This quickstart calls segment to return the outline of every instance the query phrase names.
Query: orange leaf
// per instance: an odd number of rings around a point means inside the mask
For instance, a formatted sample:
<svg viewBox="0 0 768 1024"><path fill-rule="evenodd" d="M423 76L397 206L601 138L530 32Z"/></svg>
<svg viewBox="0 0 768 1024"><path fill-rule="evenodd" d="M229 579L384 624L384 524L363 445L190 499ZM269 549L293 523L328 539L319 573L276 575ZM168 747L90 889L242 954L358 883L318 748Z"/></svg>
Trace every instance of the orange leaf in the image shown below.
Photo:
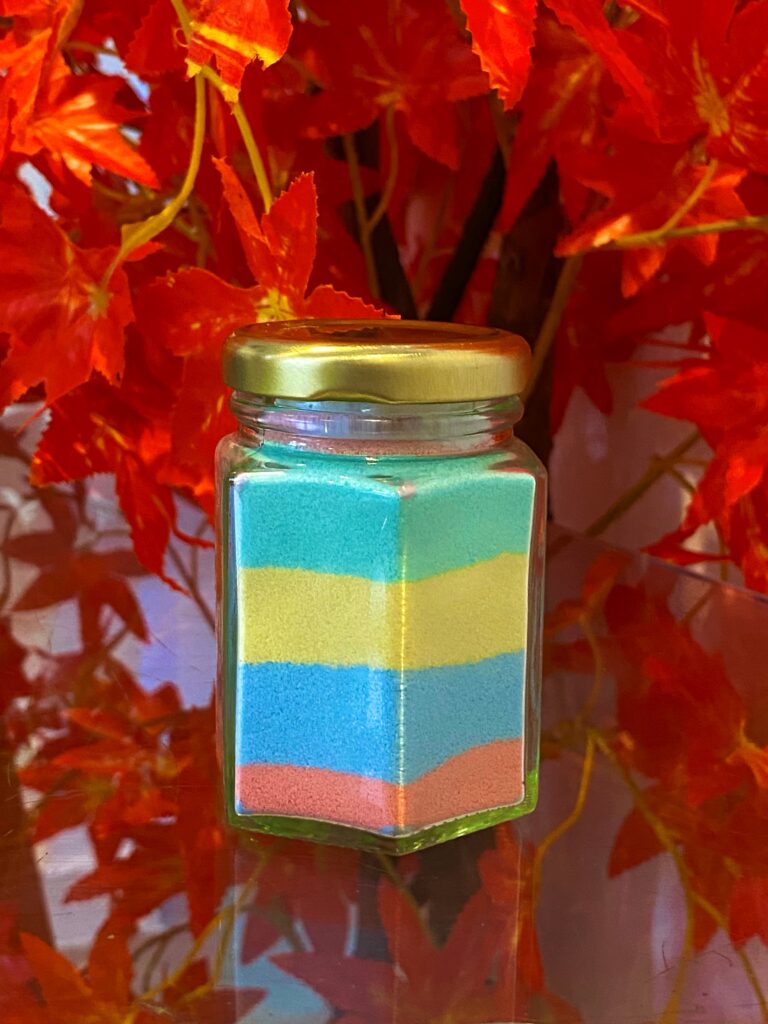
<svg viewBox="0 0 768 1024"><path fill-rule="evenodd" d="M256 58L266 67L276 62L286 50L292 29L288 0L199 0L192 8L192 34L189 41L188 66L191 74L197 74L203 66L214 60L225 86L224 91L226 98L232 102L237 101L244 70Z"/></svg>
<svg viewBox="0 0 768 1024"><path fill-rule="evenodd" d="M48 81L46 95L38 98L34 114L26 125L21 125L17 118L14 124L16 133L12 149L32 155L42 150L62 161L76 177L90 186L92 165L98 165L116 174L153 188L159 187L157 177L146 161L120 132L120 125L136 116L114 103L114 94L125 85L121 78L98 75L73 75L60 59Z"/></svg>
<svg viewBox="0 0 768 1024"><path fill-rule="evenodd" d="M491 84L498 92L504 106L508 109L514 106L520 98L527 79L531 61L530 52L533 42L533 31L536 8L536 0L516 0L512 3L499 3L492 0L461 0L461 6L467 17L467 24L473 40L473 50L479 56L482 67L489 75Z"/></svg>
<svg viewBox="0 0 768 1024"><path fill-rule="evenodd" d="M57 1011L59 1021L70 1022L88 1020L93 1004L93 993L83 980L76 968L69 960L42 940L31 934L21 933L21 942L33 974L41 989L46 1002Z"/></svg>
<svg viewBox="0 0 768 1024"><path fill-rule="evenodd" d="M107 290L99 283L115 252L111 249L80 249L71 242L50 217L45 214L21 188L6 188L0 210L0 253L4 267L0 282L0 330L11 333L11 348L0 370L0 404L4 405L24 394L30 387L43 382L50 402L88 380L94 370L114 381L123 369L124 328L134 319L125 274L117 269Z"/></svg>

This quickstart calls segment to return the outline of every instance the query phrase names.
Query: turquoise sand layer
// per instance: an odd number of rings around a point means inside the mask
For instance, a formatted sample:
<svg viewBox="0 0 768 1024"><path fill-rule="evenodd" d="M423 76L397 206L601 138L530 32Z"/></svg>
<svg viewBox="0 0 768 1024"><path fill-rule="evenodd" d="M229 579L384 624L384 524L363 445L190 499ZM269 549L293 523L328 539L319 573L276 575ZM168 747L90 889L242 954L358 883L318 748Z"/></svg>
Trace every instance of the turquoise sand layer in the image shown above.
<svg viewBox="0 0 768 1024"><path fill-rule="evenodd" d="M495 557L502 552L520 553L529 551L535 481L529 474L512 470L508 458L498 453L445 459L413 458L381 458L372 463L360 457L297 453L283 446L267 445L258 451L265 468L240 475L232 482L230 511L238 566L302 568L320 572L354 575L376 580L416 580Z"/></svg>

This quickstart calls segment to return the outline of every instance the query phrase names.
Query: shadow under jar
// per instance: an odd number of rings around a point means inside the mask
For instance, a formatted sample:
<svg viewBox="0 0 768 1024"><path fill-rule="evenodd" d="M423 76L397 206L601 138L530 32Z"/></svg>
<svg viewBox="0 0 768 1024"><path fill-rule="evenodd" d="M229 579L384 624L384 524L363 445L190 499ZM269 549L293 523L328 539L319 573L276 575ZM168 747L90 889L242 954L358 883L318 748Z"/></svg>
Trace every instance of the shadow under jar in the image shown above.
<svg viewBox="0 0 768 1024"><path fill-rule="evenodd" d="M222 441L218 449L219 638L219 739L228 819L239 828L404 854L532 811L537 797L542 586L546 474L535 455L513 435L531 357L524 340L501 331L420 321L286 321L243 328L226 342L223 362L239 430Z"/></svg>

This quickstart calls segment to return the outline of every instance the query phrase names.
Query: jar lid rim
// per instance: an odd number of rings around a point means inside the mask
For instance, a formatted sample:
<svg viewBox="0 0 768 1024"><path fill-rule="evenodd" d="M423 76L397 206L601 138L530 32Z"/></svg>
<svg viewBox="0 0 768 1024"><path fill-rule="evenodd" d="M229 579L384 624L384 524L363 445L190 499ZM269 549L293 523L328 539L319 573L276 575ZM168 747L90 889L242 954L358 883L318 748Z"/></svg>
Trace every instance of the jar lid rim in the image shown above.
<svg viewBox="0 0 768 1024"><path fill-rule="evenodd" d="M222 358L225 383L238 390L264 396L313 400L374 401L389 403L434 403L489 399L521 394L530 374L530 348L520 336L497 328L433 322L389 319L359 320L296 320L254 324L237 329L225 342Z"/></svg>

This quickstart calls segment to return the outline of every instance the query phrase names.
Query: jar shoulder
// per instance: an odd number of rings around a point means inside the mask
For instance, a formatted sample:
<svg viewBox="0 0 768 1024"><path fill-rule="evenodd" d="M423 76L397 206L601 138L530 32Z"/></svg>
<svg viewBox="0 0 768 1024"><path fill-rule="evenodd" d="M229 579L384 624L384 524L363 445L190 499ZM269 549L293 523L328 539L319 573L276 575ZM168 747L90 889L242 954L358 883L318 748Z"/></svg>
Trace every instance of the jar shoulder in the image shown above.
<svg viewBox="0 0 768 1024"><path fill-rule="evenodd" d="M523 442L514 438L500 447L475 453L457 454L380 455L368 456L296 448L289 445L251 443L240 434L234 433L223 437L217 446L216 461L220 476L232 477L242 473L271 473L276 470L292 472L306 477L341 478L360 481L417 480L436 486L450 486L453 481L503 472L530 475L537 483L546 479L546 469L532 450Z"/></svg>

